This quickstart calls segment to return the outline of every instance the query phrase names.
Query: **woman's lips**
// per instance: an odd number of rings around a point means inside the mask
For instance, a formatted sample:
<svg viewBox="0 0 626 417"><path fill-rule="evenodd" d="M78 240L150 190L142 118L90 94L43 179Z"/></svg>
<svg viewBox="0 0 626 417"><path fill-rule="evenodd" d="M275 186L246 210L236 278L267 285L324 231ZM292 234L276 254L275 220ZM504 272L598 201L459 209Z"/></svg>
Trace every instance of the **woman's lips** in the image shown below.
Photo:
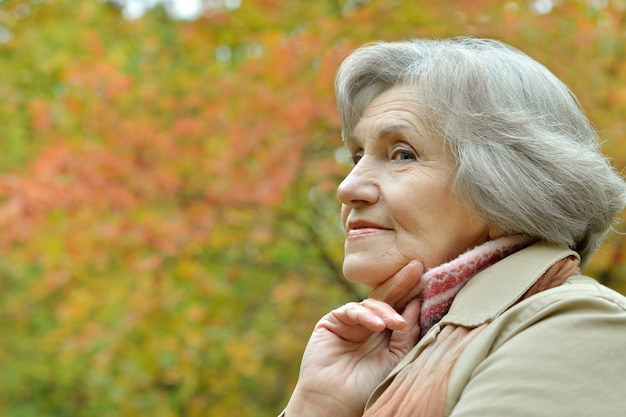
<svg viewBox="0 0 626 417"><path fill-rule="evenodd" d="M348 225L347 238L356 238L368 236L385 232L391 230L387 228L378 224L366 221L361 220L359 221L351 221Z"/></svg>
<svg viewBox="0 0 626 417"><path fill-rule="evenodd" d="M367 227L365 228L361 228L353 229L349 230L347 234L347 238L355 238L362 237L387 231L390 229L376 228Z"/></svg>

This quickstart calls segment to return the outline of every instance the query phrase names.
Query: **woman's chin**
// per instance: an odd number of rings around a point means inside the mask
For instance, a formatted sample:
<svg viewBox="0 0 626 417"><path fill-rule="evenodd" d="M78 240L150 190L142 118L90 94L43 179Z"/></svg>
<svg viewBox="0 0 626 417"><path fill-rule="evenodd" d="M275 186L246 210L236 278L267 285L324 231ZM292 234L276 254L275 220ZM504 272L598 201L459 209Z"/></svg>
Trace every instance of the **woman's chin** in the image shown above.
<svg viewBox="0 0 626 417"><path fill-rule="evenodd" d="M371 288L373 288L379 285L388 279L399 270L398 269L382 263L375 264L370 262L352 260L348 257L344 260L343 267L343 274L347 280L353 283L366 285Z"/></svg>

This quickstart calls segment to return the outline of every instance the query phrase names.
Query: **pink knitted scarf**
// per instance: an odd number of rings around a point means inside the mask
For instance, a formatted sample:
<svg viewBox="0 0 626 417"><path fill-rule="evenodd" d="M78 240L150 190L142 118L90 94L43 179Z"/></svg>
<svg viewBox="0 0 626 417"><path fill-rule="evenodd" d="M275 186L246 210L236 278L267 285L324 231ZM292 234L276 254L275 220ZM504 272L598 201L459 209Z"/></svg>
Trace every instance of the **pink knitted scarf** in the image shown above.
<svg viewBox="0 0 626 417"><path fill-rule="evenodd" d="M422 301L420 321L421 332L422 336L447 313L454 298L464 285L474 276L481 271L509 255L529 245L532 241L526 237L519 235L515 236L507 236L486 242L464 253L455 259L424 272L418 285L420 287L418 296Z"/></svg>

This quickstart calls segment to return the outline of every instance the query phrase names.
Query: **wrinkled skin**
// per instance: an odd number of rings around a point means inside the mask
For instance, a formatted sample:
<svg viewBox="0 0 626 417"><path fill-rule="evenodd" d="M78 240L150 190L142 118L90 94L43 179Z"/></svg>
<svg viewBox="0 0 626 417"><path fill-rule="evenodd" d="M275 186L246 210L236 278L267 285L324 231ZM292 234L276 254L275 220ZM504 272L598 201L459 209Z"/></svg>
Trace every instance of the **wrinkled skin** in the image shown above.
<svg viewBox="0 0 626 417"><path fill-rule="evenodd" d="M413 347L419 339L419 317L420 303L418 299L407 300L407 288L416 288L423 271L423 264L413 261L372 291L370 298L358 303L349 303L327 314L318 322L306 347L301 366L299 380L286 410L286 416L360 416L372 391ZM397 313L394 306L403 314Z"/></svg>
<svg viewBox="0 0 626 417"><path fill-rule="evenodd" d="M372 290L369 298L359 303L349 303L327 314L317 323L305 351L297 384L286 410L286 416L360 416L371 393L414 346L420 337L419 317L420 311L420 279L426 268L433 268L488 240L495 232L480 217L468 210L451 189L456 165L440 138L430 134L420 120L422 113L412 88L400 85L389 89L373 99L362 115L347 142L355 166L339 186L337 194L342 204L342 220L346 233L343 273L348 280L369 286Z"/></svg>

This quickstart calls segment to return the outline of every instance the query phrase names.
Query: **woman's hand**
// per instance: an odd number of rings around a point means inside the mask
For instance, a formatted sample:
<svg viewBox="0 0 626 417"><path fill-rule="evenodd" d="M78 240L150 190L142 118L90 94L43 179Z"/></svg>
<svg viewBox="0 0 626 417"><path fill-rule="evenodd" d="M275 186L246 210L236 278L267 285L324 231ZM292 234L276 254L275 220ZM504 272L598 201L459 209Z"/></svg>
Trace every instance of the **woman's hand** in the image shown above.
<svg viewBox="0 0 626 417"><path fill-rule="evenodd" d="M409 301L401 316L392 306L380 300L369 298L359 303L349 303L327 314L317 324L306 348L301 365L299 380L286 410L285 416L314 416L329 415L346 417L351 416L361 416L366 402L374 389L409 351L416 343L419 337L419 320L420 302L416 299ZM415 273L418 281L424 267L417 267L412 263L396 274L408 274L412 277L403 276L399 281L416 280ZM396 289L383 291L398 303L402 298Z"/></svg>

